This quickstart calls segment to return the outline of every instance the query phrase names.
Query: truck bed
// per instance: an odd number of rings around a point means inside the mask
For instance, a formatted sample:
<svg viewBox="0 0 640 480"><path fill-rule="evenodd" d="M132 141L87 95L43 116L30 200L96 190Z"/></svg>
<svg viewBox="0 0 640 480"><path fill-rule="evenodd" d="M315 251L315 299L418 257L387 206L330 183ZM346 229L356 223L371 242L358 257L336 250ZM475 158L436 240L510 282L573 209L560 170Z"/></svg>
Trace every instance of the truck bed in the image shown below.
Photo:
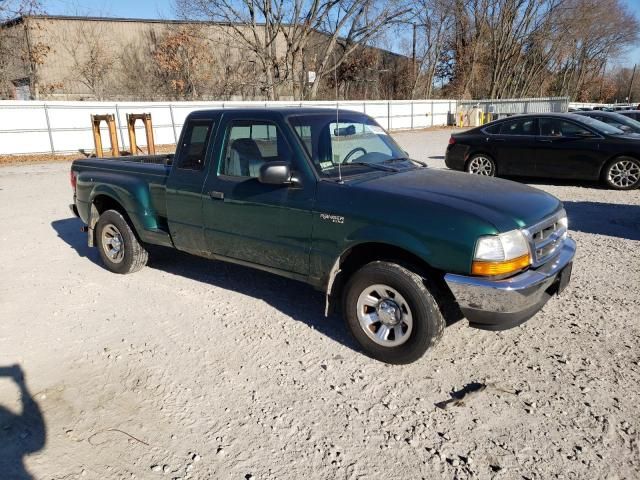
<svg viewBox="0 0 640 480"><path fill-rule="evenodd" d="M151 206L159 218L166 219L166 202L165 197L166 183L174 156L174 154L129 156L102 158L92 158L80 159L73 162L72 171L79 175L81 180L78 184L78 199L86 201L88 193L93 187L94 183L103 183L117 185L136 179L140 181L142 185L148 185Z"/></svg>

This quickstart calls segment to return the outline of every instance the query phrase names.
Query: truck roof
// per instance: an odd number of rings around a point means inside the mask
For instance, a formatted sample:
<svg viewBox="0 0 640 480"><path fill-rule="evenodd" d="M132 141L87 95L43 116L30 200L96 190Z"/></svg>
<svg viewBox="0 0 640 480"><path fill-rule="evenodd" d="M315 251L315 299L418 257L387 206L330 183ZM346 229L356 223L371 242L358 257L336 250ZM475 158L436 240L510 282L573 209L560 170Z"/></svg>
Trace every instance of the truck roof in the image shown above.
<svg viewBox="0 0 640 480"><path fill-rule="evenodd" d="M277 113L283 116L288 116L294 114L336 114L336 108L318 107L293 107L247 107L221 108L198 110L191 113L190 116L195 118L202 117L206 117L214 113L216 114L224 112L230 113L259 114L270 112ZM362 114L362 112L347 109L339 108L337 112L346 113L353 113Z"/></svg>

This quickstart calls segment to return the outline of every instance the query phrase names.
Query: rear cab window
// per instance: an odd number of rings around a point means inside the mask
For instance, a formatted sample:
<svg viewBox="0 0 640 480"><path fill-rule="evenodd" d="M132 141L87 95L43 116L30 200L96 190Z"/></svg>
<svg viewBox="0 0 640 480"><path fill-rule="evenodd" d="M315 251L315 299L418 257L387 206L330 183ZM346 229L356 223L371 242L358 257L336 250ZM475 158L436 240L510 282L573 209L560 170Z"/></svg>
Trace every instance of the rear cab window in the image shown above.
<svg viewBox="0 0 640 480"><path fill-rule="evenodd" d="M204 170L205 158L214 123L213 119L194 119L187 122L180 147L180 151L177 158L175 159L176 167L183 170Z"/></svg>

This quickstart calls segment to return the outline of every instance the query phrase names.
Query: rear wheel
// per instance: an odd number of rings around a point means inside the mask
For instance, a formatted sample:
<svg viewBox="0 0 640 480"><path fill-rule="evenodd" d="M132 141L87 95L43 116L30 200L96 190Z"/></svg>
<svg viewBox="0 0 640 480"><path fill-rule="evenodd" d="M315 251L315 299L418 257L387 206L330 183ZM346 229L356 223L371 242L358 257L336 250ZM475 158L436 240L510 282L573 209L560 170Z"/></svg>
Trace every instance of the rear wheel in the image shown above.
<svg viewBox="0 0 640 480"><path fill-rule="evenodd" d="M485 154L475 154L468 161L466 166L466 170L468 173L486 176L496 176L496 166L495 162L489 155Z"/></svg>
<svg viewBox="0 0 640 480"><path fill-rule="evenodd" d="M107 210L100 215L96 227L96 244L103 263L107 269L115 273L124 274L131 273L139 270L145 266L148 260L148 254L135 235L125 218L117 210Z"/></svg>
<svg viewBox="0 0 640 480"><path fill-rule="evenodd" d="M640 186L640 161L634 158L622 156L612 160L607 165L603 173L603 178L608 187L620 190L631 190Z"/></svg>
<svg viewBox="0 0 640 480"><path fill-rule="evenodd" d="M377 261L366 265L354 274L346 285L343 297L343 312L350 331L368 355L380 361L396 364L406 364L418 359L441 338L445 325L445 320L432 294L426 286L423 278L410 270L397 264Z"/></svg>

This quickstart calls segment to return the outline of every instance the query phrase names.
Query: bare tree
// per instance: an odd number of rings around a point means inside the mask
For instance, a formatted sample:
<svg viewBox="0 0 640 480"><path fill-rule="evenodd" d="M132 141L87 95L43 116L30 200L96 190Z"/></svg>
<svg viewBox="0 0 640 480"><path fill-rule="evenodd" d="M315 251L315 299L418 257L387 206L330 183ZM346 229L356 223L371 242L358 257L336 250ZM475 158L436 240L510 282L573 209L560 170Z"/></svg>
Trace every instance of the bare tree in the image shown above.
<svg viewBox="0 0 640 480"><path fill-rule="evenodd" d="M263 89L269 99L274 100L279 98L282 87L288 84L298 99L304 96L315 99L321 82L362 45L369 41L378 33L409 11L409 7L400 7L396 0L384 3L373 0L237 0L177 0L177 10L186 18L206 19L223 23L231 30L238 45L247 50L260 68L262 75ZM316 78L308 92L304 89L306 69L316 71Z"/></svg>
<svg viewBox="0 0 640 480"><path fill-rule="evenodd" d="M438 69L444 72L447 79L446 92L455 96L500 98L539 95L566 95L576 99L594 98L602 87L607 59L618 55L637 40L638 20L625 8L620 0L441 0L450 7L453 24L452 34L448 36Z"/></svg>
<svg viewBox="0 0 640 480"><path fill-rule="evenodd" d="M170 28L158 41L152 56L158 74L170 88L176 98L193 99L201 97L206 89L215 69L213 56L211 50L203 36L202 32L198 25L181 25L176 28Z"/></svg>
<svg viewBox="0 0 640 480"><path fill-rule="evenodd" d="M14 28L0 28L0 91L4 90L6 92L12 89L10 74L14 70L18 59L26 69L33 97L38 98L39 73L38 69L44 62L50 50L49 46L39 42L33 42L30 31L33 27L27 21L23 21ZM22 16L40 12L42 8L40 0L0 0L0 22Z"/></svg>
<svg viewBox="0 0 640 480"><path fill-rule="evenodd" d="M411 70L411 85L410 98L418 97L427 98L432 98L434 81L445 49L447 35L449 35L453 25L453 11L451 2L447 0L418 0L414 6L414 15L410 20L410 24L413 30L413 35L411 49L412 66ZM402 25L405 30L408 25ZM405 51L410 50L405 47Z"/></svg>
<svg viewBox="0 0 640 480"><path fill-rule="evenodd" d="M98 21L89 20L70 24L66 30L62 32L59 44L66 50L72 61L72 67L66 80L67 83L78 82L85 86L93 97L98 100L103 100L113 91L114 79L113 69L117 59L114 54L116 50L115 45L108 41L108 36L103 34L104 30L103 24Z"/></svg>

